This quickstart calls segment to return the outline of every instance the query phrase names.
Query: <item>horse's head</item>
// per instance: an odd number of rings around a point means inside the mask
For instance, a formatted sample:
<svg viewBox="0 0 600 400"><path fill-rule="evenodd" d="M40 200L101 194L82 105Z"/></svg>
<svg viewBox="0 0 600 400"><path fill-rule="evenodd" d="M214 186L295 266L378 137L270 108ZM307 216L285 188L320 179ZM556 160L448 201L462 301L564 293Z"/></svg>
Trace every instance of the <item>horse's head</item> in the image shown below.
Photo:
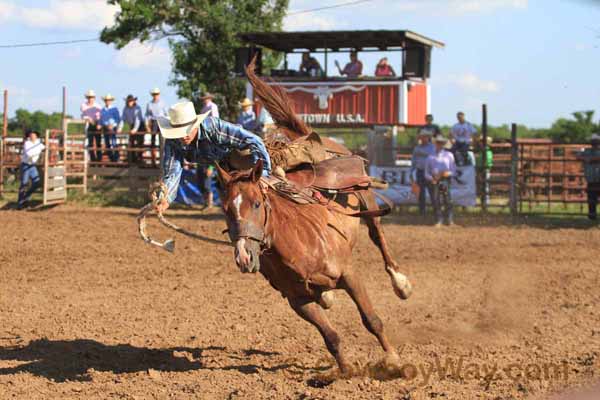
<svg viewBox="0 0 600 400"><path fill-rule="evenodd" d="M268 214L268 205L266 196L259 182L263 168L263 163L259 160L252 170L229 173L218 166L216 166L223 191L222 205L226 218L230 239L235 245L235 257L236 263L242 272L258 272L260 268L260 256L262 248L266 241L265 232Z"/></svg>

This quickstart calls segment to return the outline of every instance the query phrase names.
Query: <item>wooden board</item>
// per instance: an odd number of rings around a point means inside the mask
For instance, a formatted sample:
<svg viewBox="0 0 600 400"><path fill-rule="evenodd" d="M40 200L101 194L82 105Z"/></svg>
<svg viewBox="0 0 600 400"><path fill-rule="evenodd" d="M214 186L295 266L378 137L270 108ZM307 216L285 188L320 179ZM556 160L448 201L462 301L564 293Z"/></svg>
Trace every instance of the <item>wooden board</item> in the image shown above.
<svg viewBox="0 0 600 400"><path fill-rule="evenodd" d="M66 190L62 189L58 189L56 190L52 190L47 192L46 195L46 201L61 200L66 200L67 193Z"/></svg>
<svg viewBox="0 0 600 400"><path fill-rule="evenodd" d="M48 167L47 170L48 177L61 177L65 175L65 170L64 166L59 166L61 167Z"/></svg>

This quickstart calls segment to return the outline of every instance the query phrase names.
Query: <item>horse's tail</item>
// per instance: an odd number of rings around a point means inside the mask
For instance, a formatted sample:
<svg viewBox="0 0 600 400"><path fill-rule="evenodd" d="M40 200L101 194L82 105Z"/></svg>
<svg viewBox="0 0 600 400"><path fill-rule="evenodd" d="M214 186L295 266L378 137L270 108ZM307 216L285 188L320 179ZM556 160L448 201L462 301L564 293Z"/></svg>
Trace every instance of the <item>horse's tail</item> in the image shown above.
<svg viewBox="0 0 600 400"><path fill-rule="evenodd" d="M254 89L254 93L262 102L278 126L287 128L290 132L288 133L298 135L293 139L303 136L307 136L311 134L311 130L295 113L293 109L293 104L291 100L280 86L276 85L269 85L256 76L255 69L256 55L246 68L246 74Z"/></svg>

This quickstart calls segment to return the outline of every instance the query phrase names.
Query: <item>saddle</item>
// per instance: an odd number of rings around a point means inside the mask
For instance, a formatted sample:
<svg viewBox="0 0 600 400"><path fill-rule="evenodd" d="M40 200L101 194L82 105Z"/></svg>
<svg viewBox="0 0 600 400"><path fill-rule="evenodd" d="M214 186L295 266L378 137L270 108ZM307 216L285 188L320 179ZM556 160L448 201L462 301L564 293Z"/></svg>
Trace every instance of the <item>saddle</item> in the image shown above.
<svg viewBox="0 0 600 400"><path fill-rule="evenodd" d="M286 178L300 188L313 188L325 191L342 191L344 192L369 189L373 179L366 174L364 160L357 156L343 156L325 160L315 165L303 164L293 170L286 173Z"/></svg>

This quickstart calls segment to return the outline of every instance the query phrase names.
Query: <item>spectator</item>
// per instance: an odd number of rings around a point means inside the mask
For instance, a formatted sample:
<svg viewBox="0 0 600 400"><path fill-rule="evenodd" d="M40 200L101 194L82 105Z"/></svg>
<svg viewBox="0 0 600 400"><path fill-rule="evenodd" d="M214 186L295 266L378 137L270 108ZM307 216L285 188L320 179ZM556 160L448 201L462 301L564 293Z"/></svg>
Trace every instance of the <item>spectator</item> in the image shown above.
<svg viewBox="0 0 600 400"><path fill-rule="evenodd" d="M82 103L80 108L81 112L81 117L85 122L85 131L88 141L89 157L91 161L100 161L102 157L100 128L99 123L101 107L95 102L96 96L94 90L88 90L85 94L86 101Z"/></svg>
<svg viewBox="0 0 600 400"><path fill-rule="evenodd" d="M219 118L219 112L218 107L213 101L214 97L210 92L206 92L200 99L202 100L203 104L203 105L200 111L200 115L206 113L210 111L210 114L207 115L212 117Z"/></svg>
<svg viewBox="0 0 600 400"><path fill-rule="evenodd" d="M103 97L105 105L101 110L99 123L103 132L107 155L110 161L115 162L119 161L119 155L117 150L116 135L116 129L121 120L118 109L113 104L115 98L110 93Z"/></svg>
<svg viewBox="0 0 600 400"><path fill-rule="evenodd" d="M456 114L457 122L450 131L450 139L452 139L452 152L456 158L458 165L468 165L469 163L473 164L472 160L469 154L469 148L473 140L473 136L477 134L477 129L469 122L465 118L465 113L461 111Z"/></svg>
<svg viewBox="0 0 600 400"><path fill-rule="evenodd" d="M433 115L431 114L427 114L425 118L426 119L426 123L423 127L423 129L430 131L433 137L434 136L441 135L442 133L438 125L433 123L434 119Z"/></svg>
<svg viewBox="0 0 600 400"><path fill-rule="evenodd" d="M248 98L243 98L245 99L241 102L239 104L241 108L241 112L237 120L237 124L241 125L245 129L251 131L255 131L257 126L257 122L256 115L252 108L253 102Z"/></svg>
<svg viewBox="0 0 600 400"><path fill-rule="evenodd" d="M117 129L117 133L121 133L123 129L124 124L127 123L129 127L129 146L131 149L129 153L129 161L135 163L142 159L141 153L136 150L143 148L144 142L144 134L139 132L145 132L145 126L141 108L137 103L137 97L129 93L125 100L126 105L123 109L120 122Z"/></svg>
<svg viewBox="0 0 600 400"><path fill-rule="evenodd" d="M159 88L153 88L150 93L153 99L147 104L145 118L146 116L146 127L151 134L151 147L155 149L158 138L159 134L159 129L157 121L158 117L167 117L166 105L160 98L161 93Z"/></svg>
<svg viewBox="0 0 600 400"><path fill-rule="evenodd" d="M442 135L438 135L434 137L435 149L435 154L429 156L426 163L425 170L425 177L432 186L433 190L432 202L435 210L436 222L435 226L439 228L444 221L444 216L448 225L453 225L453 209L451 195L451 178L456 175L456 167L453 154L444 148L448 140Z"/></svg>
<svg viewBox="0 0 600 400"><path fill-rule="evenodd" d="M426 213L426 191L428 191L433 205L433 187L430 185L425 177L425 169L428 157L435 154L435 147L431 142L432 133L428 130L423 129L419 131L418 142L413 151L411 162L411 179L412 183L417 185L418 189L418 203L420 215L425 217Z"/></svg>
<svg viewBox="0 0 600 400"><path fill-rule="evenodd" d="M345 75L349 78L356 78L362 75L363 66L362 62L358 60L357 52L353 50L350 54L350 62L346 64L343 70L342 70L338 61L336 59L335 64L339 71L340 75Z"/></svg>
<svg viewBox="0 0 600 400"><path fill-rule="evenodd" d="M600 134L594 134L591 138L591 147L578 154L578 158L582 160L584 164L584 175L587 182L588 215L589 220L597 220L597 208L598 198L600 194Z"/></svg>
<svg viewBox="0 0 600 400"><path fill-rule="evenodd" d="M486 151L486 155L485 166L483 160L483 141L481 144L481 150L478 157L477 165L481 166L483 173L484 180L483 187L486 203L489 203L490 199L490 184L491 170L493 166L493 152L490 146L493 141L492 137L488 136L487 139Z"/></svg>
<svg viewBox="0 0 600 400"><path fill-rule="evenodd" d="M23 209L29 201L31 196L38 187L40 183L40 179L36 164L42 151L44 150L45 146L40 142L38 132L34 131L27 131L23 148L22 159L20 167L20 184L18 196L18 209ZM28 183L30 185L28 190L27 187Z"/></svg>
<svg viewBox="0 0 600 400"><path fill-rule="evenodd" d="M197 177L200 191L204 199L205 203L205 208L211 208L214 206L212 186L212 182L214 174L214 167L209 164L199 163L197 169Z"/></svg>
<svg viewBox="0 0 600 400"><path fill-rule="evenodd" d="M375 76L380 77L394 77L397 75L396 74L393 68L388 62L388 58L384 56L379 62L376 67L375 74Z"/></svg>
<svg viewBox="0 0 600 400"><path fill-rule="evenodd" d="M259 114L257 120L257 134L262 137L267 136L267 133L271 131L275 126L275 124L270 114L264 105L262 105L260 99L256 98L254 102L261 106Z"/></svg>
<svg viewBox="0 0 600 400"><path fill-rule="evenodd" d="M304 73L312 77L323 76L323 72L322 68L320 64L316 58L310 56L310 52L304 52L302 55L302 62L299 69L301 73Z"/></svg>

